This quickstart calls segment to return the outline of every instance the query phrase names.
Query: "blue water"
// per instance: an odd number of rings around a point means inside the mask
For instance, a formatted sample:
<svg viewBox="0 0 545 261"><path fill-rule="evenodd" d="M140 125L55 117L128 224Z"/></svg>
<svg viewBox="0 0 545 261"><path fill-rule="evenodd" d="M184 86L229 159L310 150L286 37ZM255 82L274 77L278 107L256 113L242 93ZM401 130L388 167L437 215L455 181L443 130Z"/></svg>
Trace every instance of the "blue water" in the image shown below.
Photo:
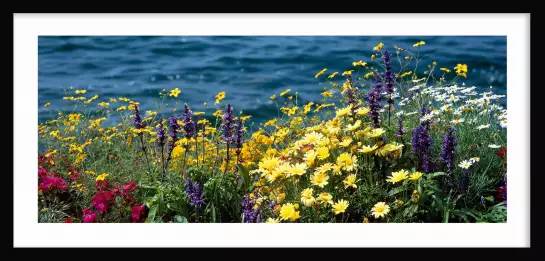
<svg viewBox="0 0 545 261"><path fill-rule="evenodd" d="M88 90L87 97L99 94L99 102L112 97L128 97L141 103L141 110L156 110L155 99L162 88L169 90L178 87L182 92L179 96L182 102L188 103L194 111L206 111L208 116L219 107L214 106L214 95L223 90L227 94L223 104L230 103L258 122L271 118L277 114L276 106L269 100L270 96L289 88L299 93L299 101L319 100L323 87L313 76L324 67L328 67L328 72L349 70L353 61L369 61L373 46L382 41L392 52L394 44L406 48L423 39L426 43L421 49L426 55L423 67L435 60L440 67L452 68L458 63L468 64L469 72L466 84L488 89L491 85L497 93L506 94L506 37L463 37L459 36L421 37L410 36L398 37L323 36L303 37L250 36L232 37L189 36L163 37L116 36L64 37L41 36L38 40L38 61L39 118L41 122L56 115L46 112L43 104L51 101L53 111L67 108L70 102L62 99L65 90L71 87ZM208 108L204 107L203 102L208 102Z"/></svg>

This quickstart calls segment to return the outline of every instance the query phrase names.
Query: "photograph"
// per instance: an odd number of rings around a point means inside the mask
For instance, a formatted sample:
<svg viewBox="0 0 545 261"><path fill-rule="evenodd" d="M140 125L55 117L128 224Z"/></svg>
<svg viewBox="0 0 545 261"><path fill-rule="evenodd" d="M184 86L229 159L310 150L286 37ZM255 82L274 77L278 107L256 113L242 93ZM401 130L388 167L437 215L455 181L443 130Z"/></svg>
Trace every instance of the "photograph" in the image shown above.
<svg viewBox="0 0 545 261"><path fill-rule="evenodd" d="M507 35L447 35L427 34L423 35L49 35L37 35L38 157L36 184L38 223L507 223Z"/></svg>

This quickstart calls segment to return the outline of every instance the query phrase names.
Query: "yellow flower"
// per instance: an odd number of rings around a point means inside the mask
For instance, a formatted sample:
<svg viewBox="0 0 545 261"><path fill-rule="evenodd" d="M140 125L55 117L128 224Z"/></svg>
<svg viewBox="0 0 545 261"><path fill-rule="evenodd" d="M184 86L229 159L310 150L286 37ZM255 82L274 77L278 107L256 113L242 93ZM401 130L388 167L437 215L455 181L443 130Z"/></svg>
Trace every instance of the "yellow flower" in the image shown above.
<svg viewBox="0 0 545 261"><path fill-rule="evenodd" d="M120 106L120 107L115 110L118 111L122 111L127 109L127 107L125 106Z"/></svg>
<svg viewBox="0 0 545 261"><path fill-rule="evenodd" d="M371 211L375 218L383 217L390 212L390 207L384 202L379 202L375 204Z"/></svg>
<svg viewBox="0 0 545 261"><path fill-rule="evenodd" d="M403 169L401 170L396 172L392 172L391 176L386 180L394 184L396 183L404 180L407 179L408 171Z"/></svg>
<svg viewBox="0 0 545 261"><path fill-rule="evenodd" d="M370 108L368 107L361 107L363 108L358 108L360 109L356 110L356 114L362 116L363 116L367 115L370 110Z"/></svg>
<svg viewBox="0 0 545 261"><path fill-rule="evenodd" d="M309 133L308 133L304 136L303 141L306 144L311 144L313 145L319 142L324 136L320 133L314 131Z"/></svg>
<svg viewBox="0 0 545 261"><path fill-rule="evenodd" d="M325 68L323 69L315 75L315 78L317 78L321 75L325 73L326 70L327 72L327 68Z"/></svg>
<svg viewBox="0 0 545 261"><path fill-rule="evenodd" d="M169 96L174 97L178 97L178 95L182 92L177 88L173 89L175 90L171 90Z"/></svg>
<svg viewBox="0 0 545 261"><path fill-rule="evenodd" d="M364 217L363 222L364 223L369 223L369 219L366 217Z"/></svg>
<svg viewBox="0 0 545 261"><path fill-rule="evenodd" d="M343 182L345 187L345 189L349 187L357 188L357 185L355 183L360 180L356 180L357 178L355 174L350 174L352 175L348 175Z"/></svg>
<svg viewBox="0 0 545 261"><path fill-rule="evenodd" d="M99 106L107 109L109 107L109 103L103 102L102 102L98 104Z"/></svg>
<svg viewBox="0 0 545 261"><path fill-rule="evenodd" d="M286 195L285 193L279 193L277 197L276 198L277 203L280 203L285 199Z"/></svg>
<svg viewBox="0 0 545 261"><path fill-rule="evenodd" d="M337 157L337 165L341 167L345 170L347 171L351 171L356 167L357 159L355 155L353 156L349 153L345 152Z"/></svg>
<svg viewBox="0 0 545 261"><path fill-rule="evenodd" d="M369 72L365 74L364 77L364 78L368 79L369 77L374 76L374 72Z"/></svg>
<svg viewBox="0 0 545 261"><path fill-rule="evenodd" d="M48 102L44 104L44 107L47 107L51 105L51 104L52 103Z"/></svg>
<svg viewBox="0 0 545 261"><path fill-rule="evenodd" d="M349 132L355 131L360 127L362 122L360 121L362 120L358 120L352 125L347 125L346 130L347 131L351 131Z"/></svg>
<svg viewBox="0 0 545 261"><path fill-rule="evenodd" d="M57 152L57 150L52 150L54 151L51 151L46 154L45 153L45 157L49 157L56 154Z"/></svg>
<svg viewBox="0 0 545 261"><path fill-rule="evenodd" d="M157 115L157 112L151 111L149 110L145 113L147 113L147 115L151 117Z"/></svg>
<svg viewBox="0 0 545 261"><path fill-rule="evenodd" d="M421 41L416 43L412 46L414 47L417 47L425 44L425 42L423 41Z"/></svg>
<svg viewBox="0 0 545 261"><path fill-rule="evenodd" d="M334 165L330 163L326 163L320 166L315 168L315 174L324 173L325 173L330 170L331 170L333 166Z"/></svg>
<svg viewBox="0 0 545 261"><path fill-rule="evenodd" d="M362 61L361 59L360 61L354 62L352 63L354 67L357 66L366 66L367 64L367 63Z"/></svg>
<svg viewBox="0 0 545 261"><path fill-rule="evenodd" d="M279 218L275 218L269 217L266 222L267 223L280 223L280 219Z"/></svg>
<svg viewBox="0 0 545 261"><path fill-rule="evenodd" d="M329 176L325 173L315 173L315 174L311 176L311 183L321 188L322 188L329 183L328 182Z"/></svg>
<svg viewBox="0 0 545 261"><path fill-rule="evenodd" d="M323 204L329 203L327 204L333 204L332 198L334 197L330 194L326 192L321 192L318 198L318 200Z"/></svg>
<svg viewBox="0 0 545 261"><path fill-rule="evenodd" d="M467 78L467 77L466 73L468 72L468 68L466 64L457 64L456 68L455 66L454 68L456 72L459 76L463 76L463 77Z"/></svg>
<svg viewBox="0 0 545 261"><path fill-rule="evenodd" d="M287 89L281 93L280 96L284 96L285 95L291 91L291 89Z"/></svg>
<svg viewBox="0 0 545 261"><path fill-rule="evenodd" d="M351 115L352 113L351 114L352 105L349 106L345 108L341 109L340 109L336 111L336 115L337 117L341 117L347 115Z"/></svg>
<svg viewBox="0 0 545 261"><path fill-rule="evenodd" d="M348 208L349 204L349 202L345 200L341 199L342 200L336 201L338 202L332 205L332 210L334 211L335 215L342 213L344 213L347 208Z"/></svg>
<svg viewBox="0 0 545 261"><path fill-rule="evenodd" d="M347 70L349 71L344 71L342 74L342 76L347 75L351 75L353 71L354 70Z"/></svg>
<svg viewBox="0 0 545 261"><path fill-rule="evenodd" d="M114 103L118 101L114 98L110 98L110 103Z"/></svg>
<svg viewBox="0 0 545 261"><path fill-rule="evenodd" d="M100 96L97 95L95 95L88 100L84 102L84 104L88 104L95 100ZM81 99L79 100L83 100L86 98L82 97L78 97Z"/></svg>
<svg viewBox="0 0 545 261"><path fill-rule="evenodd" d="M371 147L372 146L363 145L361 149L357 150L362 153L366 153L371 152L378 148L378 146L376 144Z"/></svg>
<svg viewBox="0 0 545 261"><path fill-rule="evenodd" d="M328 91L324 91L326 92L322 92L321 94L324 98L329 97L333 97L333 93Z"/></svg>
<svg viewBox="0 0 545 261"><path fill-rule="evenodd" d="M272 100L275 100L276 99L276 95L274 95L270 96L271 101Z"/></svg>
<svg viewBox="0 0 545 261"><path fill-rule="evenodd" d="M342 142L341 142L338 144L342 147L348 147L352 142L353 141L351 137L347 136L343 138Z"/></svg>
<svg viewBox="0 0 545 261"><path fill-rule="evenodd" d="M337 72L335 72L330 75L327 77L330 79L334 77L339 73Z"/></svg>
<svg viewBox="0 0 545 261"><path fill-rule="evenodd" d="M306 171L308 167L305 163L297 163L293 165L290 165L289 170L288 168L288 173L291 175L295 175L302 176Z"/></svg>
<svg viewBox="0 0 545 261"><path fill-rule="evenodd" d="M327 159L328 158L330 154L329 153L329 149L326 147L320 147L316 149L318 159L323 160Z"/></svg>
<svg viewBox="0 0 545 261"><path fill-rule="evenodd" d="M295 210L295 206L291 203L287 203L283 205L282 206L280 210L280 216L282 220L286 220L295 221L300 218L299 211L297 211Z"/></svg>
<svg viewBox="0 0 545 261"><path fill-rule="evenodd" d="M96 177L96 181L104 181L107 176L109 176L109 174L105 173L103 173L101 174Z"/></svg>
<svg viewBox="0 0 545 261"><path fill-rule="evenodd" d="M369 134L369 137L378 137L385 133L385 130L381 128L378 128L371 130Z"/></svg>
<svg viewBox="0 0 545 261"><path fill-rule="evenodd" d="M306 188L308 189L304 189L301 194L301 201L305 206L309 207L313 206L316 201L316 200L313 195L313 189L311 188Z"/></svg>
<svg viewBox="0 0 545 261"><path fill-rule="evenodd" d="M338 165L333 165L331 168L332 171L334 175L341 175L341 170L342 166Z"/></svg>
<svg viewBox="0 0 545 261"><path fill-rule="evenodd" d="M415 181L419 179L422 175L422 173L420 172L415 172L411 174L409 178L409 180Z"/></svg>
<svg viewBox="0 0 545 261"><path fill-rule="evenodd" d="M293 115L294 114L295 114L298 109L297 105L296 107L295 105L294 107L290 109L291 108L287 108L285 107L281 108L281 111L289 116Z"/></svg>
<svg viewBox="0 0 545 261"><path fill-rule="evenodd" d="M173 150L172 151L172 155L171 155L174 159L182 157L185 151L185 149L181 146L175 146Z"/></svg>
<svg viewBox="0 0 545 261"><path fill-rule="evenodd" d="M384 45L381 41L378 45L373 48L374 51L380 51L383 47Z"/></svg>
<svg viewBox="0 0 545 261"><path fill-rule="evenodd" d="M76 90L75 93L78 94L84 94L88 91L86 90Z"/></svg>
<svg viewBox="0 0 545 261"><path fill-rule="evenodd" d="M316 157L317 157L317 152L316 154L315 150L310 150L306 152L303 159L309 167L312 167L314 165Z"/></svg>
<svg viewBox="0 0 545 261"><path fill-rule="evenodd" d="M223 91L221 92L219 92L215 97L216 101L215 99L215 104L219 104L221 100L223 100L225 97L225 92Z"/></svg>
<svg viewBox="0 0 545 261"><path fill-rule="evenodd" d="M404 73L400 76L403 77L413 74L412 73L412 71L409 71Z"/></svg>
<svg viewBox="0 0 545 261"><path fill-rule="evenodd" d="M217 117L221 117L223 114L222 110L217 110L217 111L213 113L213 116Z"/></svg>
<svg viewBox="0 0 545 261"><path fill-rule="evenodd" d="M376 57L377 56L373 55L371 56L371 60L373 60L374 61Z"/></svg>
<svg viewBox="0 0 545 261"><path fill-rule="evenodd" d="M310 102L304 106L304 112L302 113L307 114L309 112L310 112L312 104L313 105L315 104L312 102Z"/></svg>

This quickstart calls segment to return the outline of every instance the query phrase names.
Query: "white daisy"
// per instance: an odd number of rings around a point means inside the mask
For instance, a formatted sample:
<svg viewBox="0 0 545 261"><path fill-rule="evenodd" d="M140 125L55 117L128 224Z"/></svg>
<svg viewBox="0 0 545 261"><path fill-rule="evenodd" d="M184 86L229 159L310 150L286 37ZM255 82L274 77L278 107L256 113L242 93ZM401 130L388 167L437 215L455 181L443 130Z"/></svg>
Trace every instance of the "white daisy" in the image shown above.
<svg viewBox="0 0 545 261"><path fill-rule="evenodd" d="M483 129L491 127L490 126L490 124L485 124L487 125L481 125L477 127L478 130L482 130Z"/></svg>
<svg viewBox="0 0 545 261"><path fill-rule="evenodd" d="M494 144L491 144L487 146L490 148L494 148L493 149L499 148L502 146Z"/></svg>
<svg viewBox="0 0 545 261"><path fill-rule="evenodd" d="M468 169L472 164L472 162L467 160L463 160L465 161L460 162L458 166L464 169Z"/></svg>

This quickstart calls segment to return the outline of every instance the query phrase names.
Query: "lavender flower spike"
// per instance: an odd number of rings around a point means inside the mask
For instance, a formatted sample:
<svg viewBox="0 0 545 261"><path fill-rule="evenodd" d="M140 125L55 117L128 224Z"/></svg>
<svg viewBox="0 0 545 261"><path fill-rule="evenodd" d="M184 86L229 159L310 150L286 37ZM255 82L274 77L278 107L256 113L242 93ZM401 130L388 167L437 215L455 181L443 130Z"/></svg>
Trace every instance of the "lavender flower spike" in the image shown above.
<svg viewBox="0 0 545 261"><path fill-rule="evenodd" d="M159 126L157 129L157 133L156 131L157 137L157 146L161 147L162 148L165 144L166 135L164 126L162 120L160 120L159 122Z"/></svg>
<svg viewBox="0 0 545 261"><path fill-rule="evenodd" d="M189 108L187 104L185 104L184 107L184 114L183 112L184 121L183 119L184 124L184 128L185 138L189 139L195 136L196 136L196 124L192 119L192 112Z"/></svg>
<svg viewBox="0 0 545 261"><path fill-rule="evenodd" d="M239 158L241 151L242 146L243 144L243 140L244 128L242 120L239 118L236 125L236 130L234 134L234 141L236 150L235 152L237 156L237 158Z"/></svg>
<svg viewBox="0 0 545 261"><path fill-rule="evenodd" d="M142 121L138 107L138 105L134 104L135 112L133 120L135 125L136 130L137 129L141 129L145 127L143 122ZM141 133L140 134L141 136Z"/></svg>
<svg viewBox="0 0 545 261"><path fill-rule="evenodd" d="M375 79L375 83L373 83L373 90L368 93L367 101L366 101L369 107L370 107L370 111L369 114L373 121L373 126L376 128L380 128L380 112L379 112L381 108L381 94L382 82L381 78L378 74Z"/></svg>
<svg viewBox="0 0 545 261"><path fill-rule="evenodd" d="M441 162L445 164L447 169L447 174L448 176L452 175L455 165L454 153L457 144L455 136L455 128L451 127L448 131L446 135L444 136L441 155Z"/></svg>
<svg viewBox="0 0 545 261"><path fill-rule="evenodd" d="M233 113L232 108L230 104L228 104L226 110L226 111L223 116L222 130L223 132L223 139L226 143L230 144L232 142L233 136Z"/></svg>
<svg viewBox="0 0 545 261"><path fill-rule="evenodd" d="M200 206L204 204L205 202L203 198L202 199L203 193L203 192L200 186L197 182L193 182L189 176L186 180L184 193L190 198L190 205L195 206Z"/></svg>
<svg viewBox="0 0 545 261"><path fill-rule="evenodd" d="M243 208L243 222L248 223L259 223L261 219L261 211L258 206L256 208L256 203L254 199L250 198L247 194L246 196L245 194L244 199L241 203L241 204Z"/></svg>

